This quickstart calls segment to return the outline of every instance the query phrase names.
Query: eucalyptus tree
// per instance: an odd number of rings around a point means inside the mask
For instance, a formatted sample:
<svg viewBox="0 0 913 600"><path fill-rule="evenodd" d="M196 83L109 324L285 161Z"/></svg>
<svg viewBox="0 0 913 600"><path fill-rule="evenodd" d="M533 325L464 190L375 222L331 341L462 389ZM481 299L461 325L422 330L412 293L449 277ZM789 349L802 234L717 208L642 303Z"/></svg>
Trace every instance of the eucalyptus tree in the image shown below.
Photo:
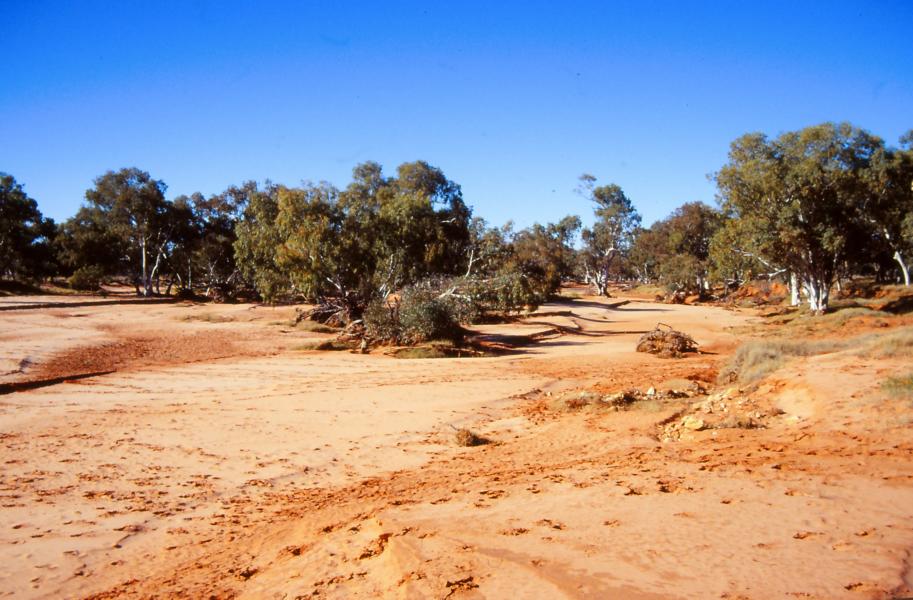
<svg viewBox="0 0 913 600"><path fill-rule="evenodd" d="M354 167L352 182L342 191L327 183L305 184L296 188L276 186L264 194L253 194L236 229L235 255L239 266L266 299L273 300L286 293L299 294L318 304L321 315L346 321L358 317L372 299L380 298L429 276L462 274L466 269L471 245L470 225L471 211L463 201L459 186L445 177L441 170L422 161L401 164L395 177L386 177L377 163L367 162Z"/></svg>
<svg viewBox="0 0 913 600"><path fill-rule="evenodd" d="M170 260L179 283L186 289L202 288L205 295L218 299L224 299L233 295L240 279L240 273L235 261L234 245L237 238L235 228L251 194L258 190L255 182L247 182L240 186L231 186L223 192L206 197L200 193L174 198L175 207L190 211L189 219L182 220L185 224L180 241Z"/></svg>
<svg viewBox="0 0 913 600"><path fill-rule="evenodd" d="M290 285L288 273L277 264L277 250L284 240L277 223L279 212L278 196L280 187L266 181L262 189L257 184L248 184L244 185L245 195L244 208L235 226L235 239L233 243L235 261L242 277L267 301L274 301L288 291Z"/></svg>
<svg viewBox="0 0 913 600"><path fill-rule="evenodd" d="M879 147L873 154L870 165L866 172L867 193L862 202L864 217L872 226L876 239L882 244L897 264L905 285L909 286L911 281L909 261L913 246L913 146L913 130L901 138L902 149Z"/></svg>
<svg viewBox="0 0 913 600"><path fill-rule="evenodd" d="M797 275L805 291L810 309L819 313L827 309L830 289L844 260L865 246L870 235L860 213L861 200L869 193L863 177L873 155L882 144L879 139L849 124L824 123L769 139L764 134L748 134L734 141L729 151L729 162L715 175L724 210L738 220L740 230L753 241L759 260L778 265Z"/></svg>
<svg viewBox="0 0 913 600"><path fill-rule="evenodd" d="M614 262L618 257L626 254L630 248L636 231L640 225L641 218L630 199L626 196L621 187L615 184L595 186L596 178L588 173L580 177L581 184L579 191L590 199L595 205L594 211L596 219L592 227L583 229L582 234L583 247L580 254L584 268L586 281L593 285L599 295L608 295L608 287Z"/></svg>
<svg viewBox="0 0 913 600"><path fill-rule="evenodd" d="M37 202L25 193L21 184L17 183L13 176L0 172L0 277L9 277L21 279L35 279L50 273L53 267L53 253L51 247L56 229L53 221L43 217L37 206Z"/></svg>
<svg viewBox="0 0 913 600"><path fill-rule="evenodd" d="M154 284L175 242L175 235L180 228L179 220L187 215L186 211L176 211L174 205L165 199L166 186L163 181L153 179L147 172L134 168L125 168L118 171L110 171L95 179L94 186L85 193L87 202L67 226L75 240L81 238L83 242L71 244L77 248L97 247L101 244L114 243L113 248L124 253L123 260L133 272L138 293L148 296L154 294ZM103 255L106 262L114 258Z"/></svg>
<svg viewBox="0 0 913 600"><path fill-rule="evenodd" d="M510 257L502 266L502 272L515 272L525 279L536 303L544 302L558 291L563 280L573 275L576 255L573 245L582 224L578 216L566 216L557 223L542 225L538 223L516 233L511 240Z"/></svg>
<svg viewBox="0 0 913 600"><path fill-rule="evenodd" d="M700 202L689 202L679 207L668 217L653 224L650 228L637 230L630 254L630 263L641 279L648 278L660 280L674 291L705 293L709 287L711 240L722 224L722 216L720 212Z"/></svg>

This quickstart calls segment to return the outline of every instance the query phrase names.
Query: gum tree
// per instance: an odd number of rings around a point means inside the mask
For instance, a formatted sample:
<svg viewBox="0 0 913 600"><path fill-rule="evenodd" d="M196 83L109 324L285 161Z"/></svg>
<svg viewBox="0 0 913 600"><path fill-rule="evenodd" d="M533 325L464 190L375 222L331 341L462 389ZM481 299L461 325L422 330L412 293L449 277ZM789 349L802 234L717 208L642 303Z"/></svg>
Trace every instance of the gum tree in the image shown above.
<svg viewBox="0 0 913 600"><path fill-rule="evenodd" d="M823 313L828 307L830 289L834 282L841 264L853 253L864 247L870 236L860 214L861 201L869 194L863 178L874 153L882 145L881 140L849 124L826 123L797 131L784 133L773 140L762 134L748 134L734 141L730 147L729 162L716 174L723 210L739 221L739 229L752 240L759 260L769 264L778 265L796 274L805 292L810 310Z"/></svg>
<svg viewBox="0 0 913 600"><path fill-rule="evenodd" d="M580 176L581 183L579 191L594 203L596 220L592 227L583 229L582 234L583 247L580 254L584 268L586 281L593 285L599 295L608 296L608 285L614 260L629 250L635 233L641 222L641 218L630 199L625 195L621 187L615 184L595 186L596 178L588 174Z"/></svg>
<svg viewBox="0 0 913 600"><path fill-rule="evenodd" d="M11 175L0 173L0 275L15 278L34 279L48 273L53 265L53 258L51 244L56 229L52 221L43 217L37 206L37 202L25 193L22 187Z"/></svg>
<svg viewBox="0 0 913 600"><path fill-rule="evenodd" d="M134 168L125 168L118 171L109 171L94 181L94 187L86 191L87 203L79 212L70 225L71 230L80 230L85 223L90 229L72 232L78 236L93 232L97 233L97 239L88 244L93 245L106 240L116 241L126 253L126 261L135 274L137 293L147 296L154 294L154 284L174 242L177 214L172 203L167 202L164 195L166 185L162 181L153 179L147 172Z"/></svg>

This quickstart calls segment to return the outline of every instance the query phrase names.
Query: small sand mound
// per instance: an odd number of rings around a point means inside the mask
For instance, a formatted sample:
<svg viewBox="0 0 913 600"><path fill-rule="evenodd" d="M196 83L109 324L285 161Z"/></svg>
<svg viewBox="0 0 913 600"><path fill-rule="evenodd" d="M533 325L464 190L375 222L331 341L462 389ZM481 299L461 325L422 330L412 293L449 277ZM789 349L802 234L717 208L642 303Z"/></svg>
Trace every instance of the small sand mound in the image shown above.
<svg viewBox="0 0 913 600"><path fill-rule="evenodd" d="M667 358L677 358L689 352L696 352L698 344L688 335L674 329L670 326L659 322L654 329L644 334L639 340L635 349L639 352L646 352Z"/></svg>

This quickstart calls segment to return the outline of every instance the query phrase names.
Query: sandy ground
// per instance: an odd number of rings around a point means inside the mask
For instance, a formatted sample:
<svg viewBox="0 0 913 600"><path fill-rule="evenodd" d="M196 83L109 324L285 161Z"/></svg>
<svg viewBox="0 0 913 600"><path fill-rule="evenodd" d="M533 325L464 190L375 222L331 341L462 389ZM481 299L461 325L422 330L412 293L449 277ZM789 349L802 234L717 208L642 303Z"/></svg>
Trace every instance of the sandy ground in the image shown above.
<svg viewBox="0 0 913 600"><path fill-rule="evenodd" d="M405 360L382 355L301 350L314 334L292 326L293 309L235 305L109 303L81 297L0 299L0 558L0 595L20 597L407 598L887 598L913 594L913 468L910 408L877 396L878 380L904 366L900 360L871 364L838 353L798 360L775 374L750 395L736 388L639 403L626 410L567 409L566 399L598 390L711 388L721 360L734 348L751 316L714 307L671 306L637 302L613 309L592 297L544 307L523 323L483 327L488 342L515 343L525 335L550 332L543 340L494 358ZM632 351L637 337L660 320L692 334L706 353L668 361ZM691 430L680 425L688 414L710 420L729 412L755 416L764 427ZM453 428L470 427L493 443L464 449L453 444Z"/></svg>

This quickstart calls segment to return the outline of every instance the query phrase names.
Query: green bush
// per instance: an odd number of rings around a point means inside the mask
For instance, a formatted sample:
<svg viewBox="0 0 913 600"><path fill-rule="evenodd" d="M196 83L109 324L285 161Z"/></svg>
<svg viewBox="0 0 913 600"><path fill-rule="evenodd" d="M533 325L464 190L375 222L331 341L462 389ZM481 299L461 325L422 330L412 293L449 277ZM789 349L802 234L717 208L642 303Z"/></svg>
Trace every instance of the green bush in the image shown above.
<svg viewBox="0 0 913 600"><path fill-rule="evenodd" d="M401 325L398 314L398 303L384 300L375 300L369 304L362 316L366 335L371 340L382 342L398 342L401 332Z"/></svg>
<svg viewBox="0 0 913 600"><path fill-rule="evenodd" d="M101 267L92 265L86 265L78 268L68 279L68 285L73 289L84 291L93 291L98 290L103 281L105 273Z"/></svg>
<svg viewBox="0 0 913 600"><path fill-rule="evenodd" d="M446 340L454 342L461 342L464 336L464 331L460 323L460 316L461 302L455 302L448 298L441 298L435 296L427 290L419 288L411 288L404 291L399 304L399 318L401 329L401 340L407 344L414 344L434 340Z"/></svg>
<svg viewBox="0 0 913 600"><path fill-rule="evenodd" d="M517 312L528 306L534 307L546 301L547 297L542 292L537 292L531 284L529 278L518 272L508 272L483 280L472 280L464 282L465 290L471 301L476 317L488 312L508 313Z"/></svg>
<svg viewBox="0 0 913 600"><path fill-rule="evenodd" d="M675 255L662 262L659 269L659 278L668 292L701 293L701 289L697 282L703 275L705 271L704 265L694 256L684 255Z"/></svg>
<svg viewBox="0 0 913 600"><path fill-rule="evenodd" d="M459 343L464 339L464 331L460 323L471 320L473 312L469 302L462 296L441 287L433 282L424 282L405 288L395 300L377 300L371 303L365 311L363 317L367 337L373 341L412 345L434 340L443 340Z"/></svg>

